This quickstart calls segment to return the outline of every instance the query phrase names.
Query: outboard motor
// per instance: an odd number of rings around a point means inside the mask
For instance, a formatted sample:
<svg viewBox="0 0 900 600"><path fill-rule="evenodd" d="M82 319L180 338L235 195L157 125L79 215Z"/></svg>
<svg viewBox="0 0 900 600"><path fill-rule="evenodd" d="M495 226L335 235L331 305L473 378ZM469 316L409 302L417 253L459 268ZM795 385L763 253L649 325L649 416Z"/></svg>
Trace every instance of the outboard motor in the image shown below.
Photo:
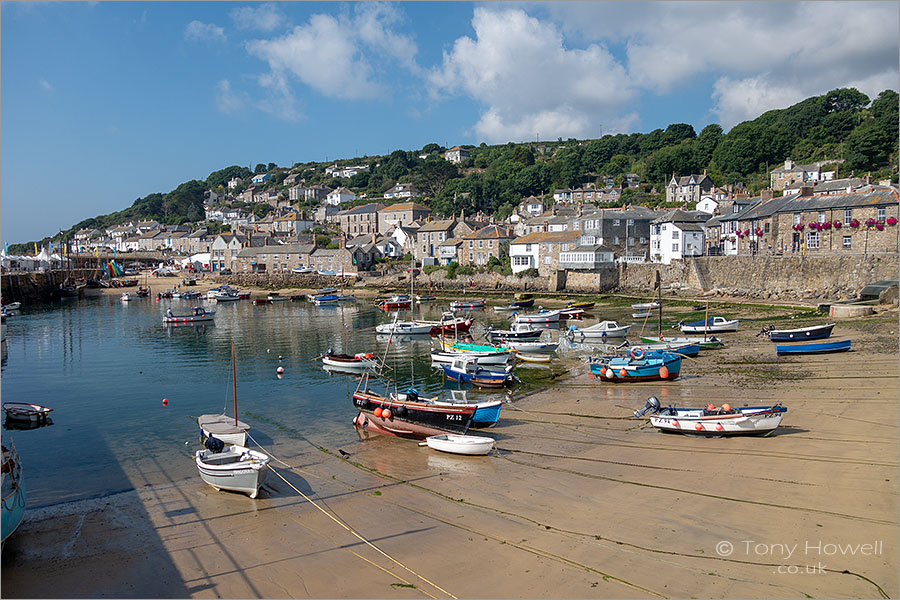
<svg viewBox="0 0 900 600"><path fill-rule="evenodd" d="M210 435L207 439L204 445L209 450L213 453L216 454L220 453L224 450L225 444L223 441Z"/></svg>
<svg viewBox="0 0 900 600"><path fill-rule="evenodd" d="M637 418L641 417L645 414L650 413L656 413L660 408L660 403L657 397L651 395L648 399L644 407L641 409L634 412L634 417Z"/></svg>

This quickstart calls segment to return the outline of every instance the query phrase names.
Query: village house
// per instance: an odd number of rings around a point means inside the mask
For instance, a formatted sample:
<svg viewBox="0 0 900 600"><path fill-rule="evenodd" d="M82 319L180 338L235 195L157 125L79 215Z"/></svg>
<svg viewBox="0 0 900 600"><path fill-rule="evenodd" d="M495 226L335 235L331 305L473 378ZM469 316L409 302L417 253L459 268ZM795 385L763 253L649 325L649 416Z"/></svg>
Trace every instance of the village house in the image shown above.
<svg viewBox="0 0 900 600"><path fill-rule="evenodd" d="M330 174L335 177L349 178L361 172L368 171L370 166L366 165L360 165L339 167L336 163L330 167L326 167L325 172L326 174Z"/></svg>
<svg viewBox="0 0 900 600"><path fill-rule="evenodd" d="M400 226L409 225L416 221L425 220L431 214L431 210L424 206L414 202L405 202L387 206L378 210L378 231L383 232L389 231L395 226Z"/></svg>
<svg viewBox="0 0 900 600"><path fill-rule="evenodd" d="M483 266L487 264L491 257L500 259L501 252L508 248L508 243L512 238L511 234L504 228L498 225L490 225L461 236L462 245L458 249L458 262L462 265Z"/></svg>
<svg viewBox="0 0 900 600"><path fill-rule="evenodd" d="M146 233L152 231L157 231L162 227L158 222L154 220L149 221L138 221L134 226L142 233Z"/></svg>
<svg viewBox="0 0 900 600"><path fill-rule="evenodd" d="M665 264L670 264L672 260L680 260L685 257L702 255L705 247L702 223L694 215L682 210L674 210L652 221L650 235L650 254L651 260Z"/></svg>
<svg viewBox="0 0 900 600"><path fill-rule="evenodd" d="M543 199L532 196L527 197L518 206L516 212L522 215L526 214L532 217L540 216L544 211Z"/></svg>
<svg viewBox="0 0 900 600"><path fill-rule="evenodd" d="M796 195L800 194L803 187L811 187L813 195L835 195L842 194L861 193L872 190L868 189L871 185L871 178L860 178L853 177L849 178L814 181L809 183L795 183L784 188L783 196Z"/></svg>
<svg viewBox="0 0 900 600"><path fill-rule="evenodd" d="M272 176L268 173L258 174L253 176L251 181L255 184L260 184L268 181Z"/></svg>
<svg viewBox="0 0 900 600"><path fill-rule="evenodd" d="M561 252L567 251L571 248L576 247L580 235L578 231L548 232L530 234L511 241L509 247L512 272L516 273L532 268L537 269L542 276L549 275L557 269ZM465 247L461 251L466 252Z"/></svg>
<svg viewBox="0 0 900 600"><path fill-rule="evenodd" d="M383 195L384 199L408 199L416 197L420 195L418 191L412 184L406 183L398 183L389 190L385 191Z"/></svg>
<svg viewBox="0 0 900 600"><path fill-rule="evenodd" d="M804 188L800 195L763 202L739 214L736 233L737 254L773 253L777 254L866 253L898 252L897 224L899 219L897 190L891 189L836 195L812 195L812 188Z"/></svg>
<svg viewBox="0 0 900 600"><path fill-rule="evenodd" d="M274 218L273 227L271 231L276 234L284 234L289 236L293 236L309 229L315 226L315 222L304 217L303 213L293 212L289 212L281 216Z"/></svg>
<svg viewBox="0 0 900 600"><path fill-rule="evenodd" d="M455 146L451 148L444 153L444 159L452 163L459 163L469 158L470 158L470 152L467 150L459 146Z"/></svg>
<svg viewBox="0 0 900 600"><path fill-rule="evenodd" d="M697 203L701 201L703 195L711 193L715 186L705 171L702 175L698 175L692 174L687 176L677 177L674 174L666 188L666 202L671 203L677 202L682 204L689 203Z"/></svg>
<svg viewBox="0 0 900 600"><path fill-rule="evenodd" d="M325 202L334 206L338 206L343 203L350 202L357 198L356 194L344 187L340 187L327 194Z"/></svg>
<svg viewBox="0 0 900 600"><path fill-rule="evenodd" d="M559 265L559 269L568 269L582 271L593 271L605 267L611 267L615 265L615 258L613 250L603 245L583 246L579 245L567 251L560 252Z"/></svg>
<svg viewBox="0 0 900 600"><path fill-rule="evenodd" d="M833 179L836 171L822 171L822 167L828 164L842 163L843 160L818 161L810 164L800 165L787 158L783 167L774 168L770 173L770 186L773 191L783 191L787 188L804 183L826 181Z"/></svg>
<svg viewBox="0 0 900 600"><path fill-rule="evenodd" d="M223 233L216 236L210 247L210 267L212 271L219 272L230 269L231 270L235 269L234 263L240 250L248 239L244 236L233 233Z"/></svg>
<svg viewBox="0 0 900 600"><path fill-rule="evenodd" d="M222 224L229 225L234 229L241 226L245 227L257 222L258 217L254 214L239 208L229 208L224 211Z"/></svg>
<svg viewBox="0 0 900 600"><path fill-rule="evenodd" d="M364 205L358 206L341 211L337 215L337 220L342 231L349 236L353 237L362 235L379 234L378 224L379 226L378 211L385 206L379 203L369 203Z"/></svg>
<svg viewBox="0 0 900 600"><path fill-rule="evenodd" d="M388 234L391 238L395 240L402 250L401 254L414 253L418 229L420 228L416 225L409 225L407 226L395 226Z"/></svg>
<svg viewBox="0 0 900 600"><path fill-rule="evenodd" d="M190 255L210 252L210 248L212 241L212 239L207 228L200 228L186 236L187 242L187 251Z"/></svg>
<svg viewBox="0 0 900 600"><path fill-rule="evenodd" d="M160 231L153 230L139 236L139 245L138 250L143 251L154 251L158 249L157 245L158 241L156 237Z"/></svg>
<svg viewBox="0 0 900 600"><path fill-rule="evenodd" d="M141 236L137 235L133 235L123 240L124 247L124 251L129 252L135 252L140 250L140 245Z"/></svg>
<svg viewBox="0 0 900 600"><path fill-rule="evenodd" d="M239 186L243 181L243 179L235 176L228 180L227 185L228 190L232 190Z"/></svg>
<svg viewBox="0 0 900 600"><path fill-rule="evenodd" d="M438 254L438 247L440 243L454 237L460 237L473 231L478 227L472 222L466 220L461 212L459 220L455 217L448 219L429 221L416 231L415 258L423 264L434 264Z"/></svg>
<svg viewBox="0 0 900 600"><path fill-rule="evenodd" d="M620 209L601 209L586 211L573 220L573 229L581 232L580 245L584 247L592 247L602 245L608 248L624 260L638 262L645 260L649 256L650 242L650 222L662 213L641 207L627 207Z"/></svg>
<svg viewBox="0 0 900 600"><path fill-rule="evenodd" d="M452 262L460 262L460 252L463 242L462 238L451 238L438 244L438 249L437 264L444 265L448 265Z"/></svg>

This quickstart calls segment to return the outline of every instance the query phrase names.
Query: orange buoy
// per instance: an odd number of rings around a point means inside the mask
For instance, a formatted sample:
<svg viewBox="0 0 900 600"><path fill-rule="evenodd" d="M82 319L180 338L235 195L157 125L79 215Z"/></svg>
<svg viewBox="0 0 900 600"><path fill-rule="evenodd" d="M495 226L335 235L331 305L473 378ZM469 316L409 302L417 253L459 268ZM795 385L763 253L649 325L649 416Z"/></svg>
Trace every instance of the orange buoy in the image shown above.
<svg viewBox="0 0 900 600"><path fill-rule="evenodd" d="M732 408L730 404L726 403L722 405L722 409L726 411L728 411L732 410Z"/></svg>
<svg viewBox="0 0 900 600"><path fill-rule="evenodd" d="M667 379L669 375L669 371L667 367L666 366L662 366L659 370L659 376L663 379Z"/></svg>
<svg viewBox="0 0 900 600"><path fill-rule="evenodd" d="M168 405L168 401L165 397L162 401L162 403L165 407L166 406Z"/></svg>
<svg viewBox="0 0 900 600"><path fill-rule="evenodd" d="M723 431L724 429L723 425L721 423L717 423L716 428L717 431Z"/></svg>
<svg viewBox="0 0 900 600"><path fill-rule="evenodd" d="M707 405L707 410L711 411L715 410L715 405L710 403L710 404Z"/></svg>
<svg viewBox="0 0 900 600"><path fill-rule="evenodd" d="M605 366L601 366L599 373L602 376L606 375L607 370Z"/></svg>
<svg viewBox="0 0 900 600"><path fill-rule="evenodd" d="M697 423L694 428L698 431L702 431L703 430L703 426L701 423Z"/></svg>
<svg viewBox="0 0 900 600"><path fill-rule="evenodd" d="M383 413L382 409L379 407L377 408L375 408L373 412L376 417L381 417Z"/></svg>
<svg viewBox="0 0 900 600"><path fill-rule="evenodd" d="M673 426L675 427L679 427L679 422L677 420L673 420L672 423Z"/></svg>
<svg viewBox="0 0 900 600"><path fill-rule="evenodd" d="M624 369L620 369L619 374L620 377L624 377L627 375L627 371L623 368Z"/></svg>
<svg viewBox="0 0 900 600"><path fill-rule="evenodd" d="M386 408L382 410L382 418L386 419L390 419L392 415L392 410Z"/></svg>

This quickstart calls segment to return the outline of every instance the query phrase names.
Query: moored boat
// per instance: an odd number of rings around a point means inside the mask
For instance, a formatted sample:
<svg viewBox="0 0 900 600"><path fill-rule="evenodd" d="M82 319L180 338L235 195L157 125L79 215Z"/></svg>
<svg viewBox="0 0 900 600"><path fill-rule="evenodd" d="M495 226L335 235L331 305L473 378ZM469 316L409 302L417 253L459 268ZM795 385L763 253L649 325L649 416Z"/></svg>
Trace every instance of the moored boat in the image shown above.
<svg viewBox="0 0 900 600"><path fill-rule="evenodd" d="M621 326L615 321L605 320L591 326L583 328L578 328L572 324L565 335L571 339L593 339L616 338L625 338L630 327L629 325Z"/></svg>
<svg viewBox="0 0 900 600"><path fill-rule="evenodd" d="M460 300L451 302L449 306L451 310L474 309L485 308L486 304L486 299L479 299L477 300Z"/></svg>
<svg viewBox="0 0 900 600"><path fill-rule="evenodd" d="M421 398L416 390L411 389L405 394L397 393L394 397L401 401L419 401L441 406L461 407L465 406L475 408L475 412L470 428L486 428L494 426L498 422L503 402L499 400L469 401L466 390L450 390L450 397L443 397Z"/></svg>
<svg viewBox="0 0 900 600"><path fill-rule="evenodd" d="M456 359L462 357L476 357L481 365L506 365L513 358L513 354L506 350L502 350L482 352L467 352L456 350L432 350L430 355L433 364L450 364Z"/></svg>
<svg viewBox="0 0 900 600"><path fill-rule="evenodd" d="M427 335L431 334L433 326L430 322L406 321L395 320L394 322L380 324L376 326L376 332L381 334L408 335L416 335L418 334Z"/></svg>
<svg viewBox="0 0 900 600"><path fill-rule="evenodd" d="M234 348L232 343L233 400L234 408L234 416L230 417L223 412L219 414L208 414L200 415L197 420L201 433L201 439L205 441L212 437L216 438L227 444L232 444L240 446L246 446L250 426L237 419L237 398L236 375L236 366Z"/></svg>
<svg viewBox="0 0 900 600"><path fill-rule="evenodd" d="M639 348L633 348L627 356L617 356L609 358L604 358L590 364L591 372L605 381L617 383L658 380L674 380L679 376L682 358L677 354L666 352L645 352Z"/></svg>
<svg viewBox="0 0 900 600"><path fill-rule="evenodd" d="M446 376L452 380L472 384L478 387L501 387L513 383L512 365L508 366L502 371L496 371L480 366L476 357L461 357L453 360L450 365L444 364L440 365Z"/></svg>
<svg viewBox="0 0 900 600"><path fill-rule="evenodd" d="M375 305L384 310L394 310L407 308L411 308L411 301L409 295L394 295L387 299L383 299Z"/></svg>
<svg viewBox="0 0 900 600"><path fill-rule="evenodd" d="M2 485L2 508L0 508L0 529L2 533L0 537L0 542L5 542L21 523L24 517L26 504L26 491L25 482L21 460L13 443L8 448L5 444L10 442L4 441L2 448L2 460L0 466Z"/></svg>
<svg viewBox="0 0 900 600"><path fill-rule="evenodd" d="M543 324L552 323L557 323L560 319L560 310L551 310L541 309L538 313L522 314L514 313L514 320L518 323L539 323Z"/></svg>
<svg viewBox="0 0 900 600"><path fill-rule="evenodd" d="M595 306L595 302L591 302L583 301L582 302L576 301L569 301L565 308L568 309L578 309L589 310Z"/></svg>
<svg viewBox="0 0 900 600"><path fill-rule="evenodd" d="M195 307L190 315L176 315L169 309L163 317L163 324L182 324L204 322L214 321L216 311L207 311L202 307Z"/></svg>
<svg viewBox="0 0 900 600"><path fill-rule="evenodd" d="M195 462L201 477L204 481L218 491L223 489L248 494L251 498L256 499L260 487L265 480L268 469L269 457L263 453L243 446L235 445L227 446L211 443L217 438L210 438L207 442L207 449L195 452Z"/></svg>
<svg viewBox="0 0 900 600"><path fill-rule="evenodd" d="M793 354L818 354L833 353L849 351L851 348L851 340L841 340L837 341L812 343L795 343L787 345L779 345L775 347L777 356Z"/></svg>
<svg viewBox="0 0 900 600"><path fill-rule="evenodd" d="M559 320L580 320L584 314L585 310L581 308L565 308L559 310Z"/></svg>
<svg viewBox="0 0 900 600"><path fill-rule="evenodd" d="M642 311L653 310L661 307L659 301L654 301L650 302L631 304L631 308L637 311Z"/></svg>
<svg viewBox="0 0 900 600"><path fill-rule="evenodd" d="M719 408L711 404L704 408L679 408L671 406L661 409L659 401L656 397L650 397L644 407L634 413L635 419L649 413L651 424L661 431L706 436L751 435L768 435L779 426L787 409L780 404L775 405L732 408L731 404L725 403Z"/></svg>
<svg viewBox="0 0 900 600"><path fill-rule="evenodd" d="M539 339L544 332L544 328L537 328L529 323L513 323L511 329L507 330L495 330L492 325L486 330L485 335L490 341L507 341L518 340L522 341L529 340L533 341Z"/></svg>
<svg viewBox="0 0 900 600"><path fill-rule="evenodd" d="M324 365L350 370L361 371L367 368L376 368L378 360L373 353L358 353L352 356L347 354L337 353L330 349L320 357Z"/></svg>
<svg viewBox="0 0 900 600"><path fill-rule="evenodd" d="M763 328L757 336L762 335L766 335L771 342L785 342L808 341L830 338L835 323L830 324L820 325L791 329L777 329L772 326Z"/></svg>
<svg viewBox="0 0 900 600"><path fill-rule="evenodd" d="M683 333L710 333L733 332L737 331L739 326L739 320L735 319L729 319L719 316L715 316L707 319L689 323L680 323L680 328Z"/></svg>
<svg viewBox="0 0 900 600"><path fill-rule="evenodd" d="M53 409L45 406L30 403L10 402L3 402L2 408L8 419L19 421L26 421L33 422L44 421L48 419Z"/></svg>
<svg viewBox="0 0 900 600"><path fill-rule="evenodd" d="M441 434L427 437L424 444L433 449L443 452L465 455L487 455L494 449L495 439L485 436L456 435L452 434Z"/></svg>
<svg viewBox="0 0 900 600"><path fill-rule="evenodd" d="M640 336L641 342L649 344L659 343L676 344L695 344L699 345L701 349L706 349L719 348L723 346L723 341L715 336L666 336L660 337Z"/></svg>

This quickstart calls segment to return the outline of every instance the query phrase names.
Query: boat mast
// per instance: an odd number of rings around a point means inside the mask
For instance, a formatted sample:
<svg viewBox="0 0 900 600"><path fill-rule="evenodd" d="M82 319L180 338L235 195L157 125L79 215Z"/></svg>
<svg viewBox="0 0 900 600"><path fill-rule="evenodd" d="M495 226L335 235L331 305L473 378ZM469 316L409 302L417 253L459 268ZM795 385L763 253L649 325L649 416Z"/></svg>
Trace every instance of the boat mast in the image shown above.
<svg viewBox="0 0 900 600"><path fill-rule="evenodd" d="M656 274L655 287L658 293L658 299L657 303L659 304L658 311L658 333L659 341L662 342L663 341L662 330L662 315L661 286L661 282L659 272L657 269Z"/></svg>
<svg viewBox="0 0 900 600"><path fill-rule="evenodd" d="M235 355L234 346L234 342L232 342L232 348L231 346L232 354L233 382L234 400L234 413L235 427L238 427L237 408L236 376Z"/></svg>
<svg viewBox="0 0 900 600"><path fill-rule="evenodd" d="M707 299L706 306L705 316L704 323L705 323L704 328L704 341L707 341L707 333L709 322L709 302Z"/></svg>

